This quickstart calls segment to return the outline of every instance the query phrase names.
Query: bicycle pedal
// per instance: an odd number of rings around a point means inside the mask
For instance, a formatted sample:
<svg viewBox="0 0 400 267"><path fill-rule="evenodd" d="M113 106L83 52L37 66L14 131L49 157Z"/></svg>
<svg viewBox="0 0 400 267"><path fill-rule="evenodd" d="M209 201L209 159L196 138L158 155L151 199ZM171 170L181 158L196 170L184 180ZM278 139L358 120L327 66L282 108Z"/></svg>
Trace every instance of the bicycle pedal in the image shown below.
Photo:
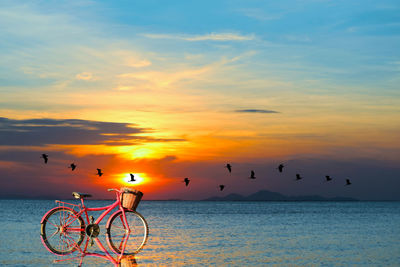
<svg viewBox="0 0 400 267"><path fill-rule="evenodd" d="M94 241L92 237L89 244L90 248L91 247L94 245Z"/></svg>
<svg viewBox="0 0 400 267"><path fill-rule="evenodd" d="M91 224L93 224L95 219L94 220L94 216L91 215L90 218L89 216Z"/></svg>

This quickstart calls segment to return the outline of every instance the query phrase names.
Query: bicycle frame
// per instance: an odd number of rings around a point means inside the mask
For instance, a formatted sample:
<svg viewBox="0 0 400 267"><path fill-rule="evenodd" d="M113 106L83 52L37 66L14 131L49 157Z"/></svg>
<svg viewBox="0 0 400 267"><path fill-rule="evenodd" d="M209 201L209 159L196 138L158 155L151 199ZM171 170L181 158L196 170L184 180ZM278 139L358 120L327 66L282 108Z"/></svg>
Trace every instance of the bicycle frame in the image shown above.
<svg viewBox="0 0 400 267"><path fill-rule="evenodd" d="M114 208L118 207L120 212L122 212L123 216L123 222L124 224L127 228L128 232L130 232L130 228L126 218L125 211L121 204L120 197L121 192L118 190L114 189L116 192L116 200L113 204L106 206L102 207L90 208L85 206L83 197L79 200L81 200L81 205L71 204L73 203L63 202L58 200L54 201L57 203L70 205L79 208L79 210L76 214L76 218L77 217L81 216L84 212L87 224L90 224L90 221L88 213L90 211L100 211L105 210L97 219L94 223L95 224L99 224L105 216L111 212ZM72 223L73 221L69 222Z"/></svg>
<svg viewBox="0 0 400 267"><path fill-rule="evenodd" d="M72 206L74 208L66 207L69 209L73 210L75 213L74 219L70 221L67 227L73 223L77 219L84 213L86 215L82 218L86 218L87 225L91 225L89 217L88 211L98 211L105 210L95 222L92 223L99 224L105 216L111 212L114 208L118 207L118 210L114 214L121 211L123 215L122 222L126 228L129 234L131 230L126 218L125 211L120 201L120 196L122 192L116 189L109 189L116 192L116 201L112 204L104 207L90 208L86 207L84 203L84 199L81 197L81 204L79 205L74 204L57 200L55 202L59 204ZM79 228L73 229L75 228L69 228L68 231L79 231L77 232L86 231ZM54 209L50 209L43 217L41 223L42 223L47 214L48 214ZM75 208L80 210L76 212ZM106 228L109 227L107 223Z"/></svg>

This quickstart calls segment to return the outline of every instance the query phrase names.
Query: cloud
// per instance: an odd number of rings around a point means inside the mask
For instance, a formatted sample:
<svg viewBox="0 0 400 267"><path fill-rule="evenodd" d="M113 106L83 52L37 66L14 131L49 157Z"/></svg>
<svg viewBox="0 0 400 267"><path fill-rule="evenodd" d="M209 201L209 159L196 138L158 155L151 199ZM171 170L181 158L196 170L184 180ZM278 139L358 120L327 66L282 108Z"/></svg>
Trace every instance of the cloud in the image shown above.
<svg viewBox="0 0 400 267"><path fill-rule="evenodd" d="M87 72L83 72L81 73L80 73L76 75L76 79L81 80L87 80L85 81L93 80L94 78L92 73Z"/></svg>
<svg viewBox="0 0 400 267"><path fill-rule="evenodd" d="M264 133L257 135L263 138L273 139L280 140L291 140L295 139L299 140L307 140L305 139L313 140L317 140L319 141L324 140L328 140L327 135L318 134L310 133Z"/></svg>
<svg viewBox="0 0 400 267"><path fill-rule="evenodd" d="M136 81L143 81L148 82L153 85L160 87L165 87L177 82L181 81L185 81L198 79L203 75L222 63L219 62L207 65L197 68L190 68L183 70L179 70L172 72L150 71L143 72L125 73L116 76L125 80L130 79ZM123 86L118 88L120 90L127 90L131 89L130 86Z"/></svg>
<svg viewBox="0 0 400 267"><path fill-rule="evenodd" d="M59 145L96 145L100 144L113 146L118 145L133 145L145 142L156 142L183 141L183 139L172 139L154 138L146 136L141 136L138 134L148 133L154 131L151 129L137 127L133 124L127 123L121 123L94 121L87 120L69 119L57 120L59 119L38 119L16 120L0 117L0 146L28 146Z"/></svg>
<svg viewBox="0 0 400 267"><path fill-rule="evenodd" d="M149 66L152 64L149 60L145 59L137 61L134 60L131 60L127 62L127 65L131 67L139 68Z"/></svg>
<svg viewBox="0 0 400 267"><path fill-rule="evenodd" d="M186 35L180 34L182 35L164 34L143 34L145 37L153 39L172 39L188 41L247 41L255 39L255 38L254 34L248 35L242 35L234 33L209 33L211 34L199 35Z"/></svg>
<svg viewBox="0 0 400 267"><path fill-rule="evenodd" d="M114 88L115 90L122 91L129 91L134 89L137 87L131 86L118 86Z"/></svg>
<svg viewBox="0 0 400 267"><path fill-rule="evenodd" d="M279 113L281 112L271 110L255 109L243 109L239 110L235 110L235 112L244 113Z"/></svg>

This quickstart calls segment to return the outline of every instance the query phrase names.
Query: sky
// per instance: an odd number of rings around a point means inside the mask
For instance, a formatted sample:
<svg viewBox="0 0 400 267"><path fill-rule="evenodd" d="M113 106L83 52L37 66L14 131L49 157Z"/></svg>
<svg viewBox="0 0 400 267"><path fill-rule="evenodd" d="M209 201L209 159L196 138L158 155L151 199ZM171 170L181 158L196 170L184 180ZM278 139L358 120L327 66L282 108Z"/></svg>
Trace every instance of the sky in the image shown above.
<svg viewBox="0 0 400 267"><path fill-rule="evenodd" d="M363 200L400 200L400 3L396 1L331 1L327 0L253 1L228 1L0 1L0 197L45 197L70 198L72 191L91 193L97 198L113 197L105 189L131 186L142 191L146 200L178 199L197 200L234 193L248 195L263 189L293 196L310 195L351 197ZM128 184L129 173L133 173L138 181ZM46 165L40 157L44 152L50 156ZM281 162L286 166L281 174L276 168ZM104 176L96 177L96 168L101 168ZM251 169L255 172L257 179L248 179ZM224 167L228 162L232 165L232 174ZM78 167L73 172L68 166L74 162ZM182 182L186 176L191 181L188 187ZM297 173L304 177L301 181L294 181ZM352 186L345 186L345 179L352 180ZM325 175L330 175L334 180L326 182ZM219 191L219 184L225 184L224 192Z"/></svg>

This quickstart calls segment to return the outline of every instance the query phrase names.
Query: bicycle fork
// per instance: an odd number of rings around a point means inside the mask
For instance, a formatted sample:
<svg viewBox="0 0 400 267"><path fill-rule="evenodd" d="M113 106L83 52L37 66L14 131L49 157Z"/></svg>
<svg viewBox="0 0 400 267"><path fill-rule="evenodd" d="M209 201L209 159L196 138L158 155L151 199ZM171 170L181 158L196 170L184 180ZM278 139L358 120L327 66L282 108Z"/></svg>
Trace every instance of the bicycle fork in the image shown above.
<svg viewBox="0 0 400 267"><path fill-rule="evenodd" d="M125 211L126 210L122 209L122 222L125 229L127 233L130 233L130 229L126 216Z"/></svg>

